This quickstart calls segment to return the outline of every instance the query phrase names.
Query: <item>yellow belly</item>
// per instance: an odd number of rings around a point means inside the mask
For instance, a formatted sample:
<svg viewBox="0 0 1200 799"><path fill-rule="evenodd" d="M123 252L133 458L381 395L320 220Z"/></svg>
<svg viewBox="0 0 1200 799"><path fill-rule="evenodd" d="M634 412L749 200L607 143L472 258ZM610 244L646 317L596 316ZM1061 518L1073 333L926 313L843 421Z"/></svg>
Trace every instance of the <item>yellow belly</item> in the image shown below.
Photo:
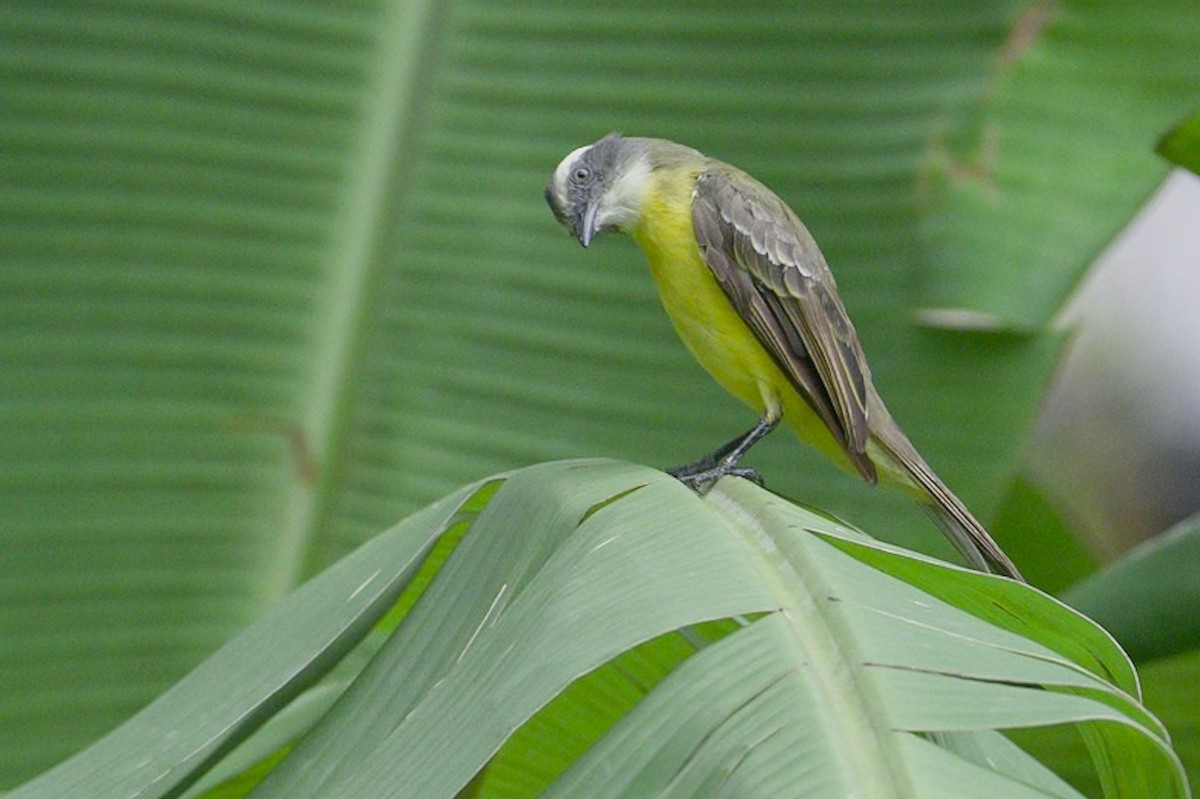
<svg viewBox="0 0 1200 799"><path fill-rule="evenodd" d="M664 307L684 345L721 386L762 415L780 416L804 440L844 467L850 467L839 445L819 418L802 399L784 373L741 318L703 260L695 239L691 213L691 192L697 174L682 172L656 183L643 206L641 222L631 233L648 260Z"/></svg>

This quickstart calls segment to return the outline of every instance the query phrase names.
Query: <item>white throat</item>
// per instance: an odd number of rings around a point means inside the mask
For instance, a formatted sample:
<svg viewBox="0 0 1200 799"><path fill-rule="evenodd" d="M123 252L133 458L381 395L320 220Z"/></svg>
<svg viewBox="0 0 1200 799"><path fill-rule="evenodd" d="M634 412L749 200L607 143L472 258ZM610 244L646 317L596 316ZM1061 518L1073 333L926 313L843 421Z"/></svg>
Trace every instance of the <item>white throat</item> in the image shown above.
<svg viewBox="0 0 1200 799"><path fill-rule="evenodd" d="M643 205L651 184L652 170L648 154L640 151L635 157L623 165L606 191L599 205L597 215L597 224L599 228L613 228L626 231L635 226L641 217Z"/></svg>

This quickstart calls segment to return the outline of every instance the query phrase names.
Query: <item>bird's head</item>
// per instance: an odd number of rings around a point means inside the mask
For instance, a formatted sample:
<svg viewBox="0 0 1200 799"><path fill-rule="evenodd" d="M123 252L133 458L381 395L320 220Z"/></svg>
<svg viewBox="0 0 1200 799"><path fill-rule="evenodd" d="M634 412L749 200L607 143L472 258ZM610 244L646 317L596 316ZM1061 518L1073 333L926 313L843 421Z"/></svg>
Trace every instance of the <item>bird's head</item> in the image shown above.
<svg viewBox="0 0 1200 799"><path fill-rule="evenodd" d="M649 140L623 136L613 133L590 145L578 148L566 156L558 166L546 189L545 196L557 219L586 247L597 234L614 230L628 230L640 220L642 206L649 187L652 169Z"/></svg>

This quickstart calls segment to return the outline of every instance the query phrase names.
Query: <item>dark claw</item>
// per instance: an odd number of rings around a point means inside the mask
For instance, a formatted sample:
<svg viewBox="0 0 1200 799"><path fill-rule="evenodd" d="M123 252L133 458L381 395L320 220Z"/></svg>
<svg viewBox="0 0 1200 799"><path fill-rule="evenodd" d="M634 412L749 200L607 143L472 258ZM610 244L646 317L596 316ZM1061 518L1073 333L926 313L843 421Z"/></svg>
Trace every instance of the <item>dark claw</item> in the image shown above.
<svg viewBox="0 0 1200 799"><path fill-rule="evenodd" d="M687 482L691 477L713 471L714 463L708 459L702 459L701 461L669 468L663 470L668 474L683 482Z"/></svg>
<svg viewBox="0 0 1200 799"><path fill-rule="evenodd" d="M769 433L778 425L779 419L764 417L750 430L728 442L714 452L693 463L668 469L666 472L703 496L722 476L731 475L747 479L762 487L764 483L762 476L752 468L739 466L739 461L753 444Z"/></svg>
<svg viewBox="0 0 1200 799"><path fill-rule="evenodd" d="M731 468L727 473L731 475L745 479L754 483L760 487L765 487L765 482L763 477L756 469L749 467L739 467Z"/></svg>
<svg viewBox="0 0 1200 799"><path fill-rule="evenodd" d="M722 462L715 465L707 464L702 461L697 463L668 469L667 473L674 477L697 493L703 495L722 477L730 475L742 478L753 482L761 487L765 485L764 481L760 473L753 468L741 466L730 462Z"/></svg>

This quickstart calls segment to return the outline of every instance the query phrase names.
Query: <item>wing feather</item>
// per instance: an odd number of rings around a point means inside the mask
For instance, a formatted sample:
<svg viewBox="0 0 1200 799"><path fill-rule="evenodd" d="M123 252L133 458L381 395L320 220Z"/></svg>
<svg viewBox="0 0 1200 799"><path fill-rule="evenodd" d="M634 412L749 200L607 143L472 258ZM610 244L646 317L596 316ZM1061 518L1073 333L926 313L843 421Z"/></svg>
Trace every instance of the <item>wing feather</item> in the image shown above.
<svg viewBox="0 0 1200 799"><path fill-rule="evenodd" d="M825 422L855 467L870 483L876 480L875 468L865 452L869 434L867 408L870 377L860 343L838 295L834 279L815 241L794 213L774 193L748 175L723 164L701 174L694 191L692 211L695 234L702 257L740 315L810 407Z"/></svg>

